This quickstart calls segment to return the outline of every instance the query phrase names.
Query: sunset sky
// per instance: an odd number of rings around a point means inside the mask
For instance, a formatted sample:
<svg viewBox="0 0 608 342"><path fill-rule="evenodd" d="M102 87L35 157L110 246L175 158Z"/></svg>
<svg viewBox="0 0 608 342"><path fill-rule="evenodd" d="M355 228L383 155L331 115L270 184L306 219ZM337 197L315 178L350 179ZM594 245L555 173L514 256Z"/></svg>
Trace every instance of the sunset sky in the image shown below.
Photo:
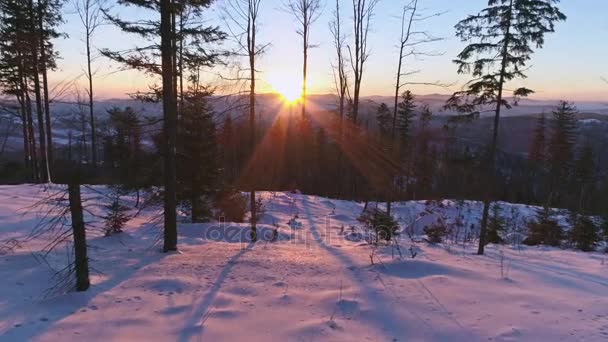
<svg viewBox="0 0 608 342"><path fill-rule="evenodd" d="M560 6L569 19L557 27L557 32L548 36L545 47L534 55L528 79L518 84L523 84L537 91L536 98L549 99L565 98L571 100L604 100L608 98L608 85L600 77L608 77L608 67L606 60L608 45L603 43L608 39L608 0L563 0ZM426 30L436 36L446 37L445 41L428 46L428 50L443 52L443 56L429 57L424 60L406 60L407 69L420 69L421 73L413 77L413 81L438 81L457 84L449 89L418 86L412 88L415 93L448 93L460 87L466 79L456 74L456 66L451 62L464 45L454 35L454 25L461 19L482 9L487 0L420 0L426 14L442 11L448 11L442 16L428 21L420 30ZM295 31L294 20L282 8L280 0L262 0L262 25L259 35L260 42L271 43L270 49L260 60L260 92L282 91L297 86L301 79L301 42ZM409 1L381 0L376 12L370 37L371 52L363 82L363 95L390 95L394 86L401 7ZM332 0L328 0L323 13L313 27L311 42L319 46L310 52L309 69L309 83L310 93L333 93L333 83L330 64L335 58L328 23L331 19L334 4ZM85 61L80 22L74 14L67 14L64 29L70 37L57 41L57 47L63 59L59 61L60 69L51 78L56 81L72 79L81 74ZM99 98L125 97L125 93L145 89L151 80L136 72L115 72L117 67L101 58L96 61L99 72L97 83ZM99 30L93 44L98 48L122 49L132 47L138 41L132 36L125 35L106 25ZM350 0L342 0L345 29L352 30ZM210 21L221 24L219 8L224 0L219 0L216 6L206 13ZM119 13L124 17L150 14L128 10Z"/></svg>

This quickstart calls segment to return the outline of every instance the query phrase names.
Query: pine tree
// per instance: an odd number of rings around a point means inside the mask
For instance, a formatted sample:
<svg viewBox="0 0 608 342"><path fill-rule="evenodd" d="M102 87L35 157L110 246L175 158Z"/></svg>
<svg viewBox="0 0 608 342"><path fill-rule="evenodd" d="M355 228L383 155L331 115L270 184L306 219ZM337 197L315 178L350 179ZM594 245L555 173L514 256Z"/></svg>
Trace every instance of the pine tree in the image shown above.
<svg viewBox="0 0 608 342"><path fill-rule="evenodd" d="M589 217L575 213L574 213L570 219L571 229L569 233L570 241L574 243L578 249L586 252L593 251L595 245L599 240L599 229Z"/></svg>
<svg viewBox="0 0 608 342"><path fill-rule="evenodd" d="M463 41L471 43L463 49L454 62L458 65L458 74L471 74L473 78L467 85L466 90L456 92L446 103L446 108L454 108L473 117L479 115L479 106L494 106L494 121L492 138L489 149L486 176L490 182L495 172L495 159L498 142L500 116L502 107L511 108L514 103L509 102L504 93L506 84L517 78L525 78L525 67L531 58L533 51L533 47L540 48L544 45L545 34L554 32L556 22L565 20L566 16L555 6L560 0L488 0L488 6L476 15L472 15L456 24L457 36ZM478 253L483 255L490 206L493 195L489 190L485 198ZM519 88L513 91L514 98L529 96L533 91L526 88Z"/></svg>
<svg viewBox="0 0 608 342"><path fill-rule="evenodd" d="M412 127L413 118L416 116L415 111L417 107L415 103L415 98L411 91L407 90L402 95L402 100L398 105L397 128L401 147L404 152L409 148L410 138Z"/></svg>
<svg viewBox="0 0 608 342"><path fill-rule="evenodd" d="M383 103L377 108L376 119L379 127L380 135L386 137L390 133L392 117L391 116L390 110L386 104Z"/></svg>
<svg viewBox="0 0 608 342"><path fill-rule="evenodd" d="M141 140L142 136L141 127L141 122L137 114L130 106L123 110L118 108L108 110L110 131L105 143L107 166L116 177L122 189L126 192L136 190L149 184L150 181L144 171L144 153Z"/></svg>
<svg viewBox="0 0 608 342"><path fill-rule="evenodd" d="M574 159L574 147L576 143L576 139L577 133L576 116L578 112L575 106L571 103L562 100L553 113L554 119L554 125L552 135L548 146L549 154L549 164L551 173L557 178L566 178L570 176Z"/></svg>
<svg viewBox="0 0 608 342"><path fill-rule="evenodd" d="M544 113L537 119L537 124L534 130L533 134L533 138L531 146L529 155L529 159L533 164L537 166L541 166L546 160L546 118Z"/></svg>
<svg viewBox="0 0 608 342"><path fill-rule="evenodd" d="M418 197L429 197L433 186L434 179L437 161L437 152L431 141L431 134L429 128L433 114L428 106L424 106L420 114L420 131L417 138L417 142L415 167L416 191Z"/></svg>
<svg viewBox="0 0 608 342"><path fill-rule="evenodd" d="M549 142L548 151L548 162L552 199L552 204L558 205L563 203L564 197L568 189L569 182L574 172L574 149L576 144L577 130L576 116L578 112L574 105L565 101L561 101L553 113L554 119L552 134Z"/></svg>
<svg viewBox="0 0 608 342"><path fill-rule="evenodd" d="M578 210L584 212L588 209L587 204L589 198L596 184L596 172L594 152L592 147L588 141L580 151L575 165L574 172L575 177L574 182L575 188L579 189L578 198Z"/></svg>
<svg viewBox="0 0 608 342"><path fill-rule="evenodd" d="M499 244L503 242L501 234L504 230L504 220L500 213L500 207L496 202L492 207L492 213L489 218L488 228L488 232L486 240L486 243Z"/></svg>
<svg viewBox="0 0 608 342"><path fill-rule="evenodd" d="M528 226L528 236L524 239L523 243L527 245L538 245L543 244L551 246L558 246L560 245L563 233L561 228L555 220L551 218L551 210L547 205L542 209L538 210L536 220L529 223Z"/></svg>
<svg viewBox="0 0 608 342"><path fill-rule="evenodd" d="M120 196L116 193L109 205L105 205L106 213L103 217L104 221L105 232L105 236L109 236L114 234L121 233L126 223L130 220L130 216L128 214L129 208L122 204L120 200Z"/></svg>
<svg viewBox="0 0 608 342"><path fill-rule="evenodd" d="M211 94L207 92L197 93L186 97L181 113L178 132L177 160L178 199L189 203L191 210L191 218L193 223L208 219L210 215L210 209L205 206L204 200L217 192L217 181L219 169L216 136L216 129L212 112L207 99Z"/></svg>
<svg viewBox="0 0 608 342"><path fill-rule="evenodd" d="M221 61L224 54L216 46L228 37L219 27L208 25L203 16L204 12L213 4L215 0L169 0L166 5L169 12L167 32L169 41L167 47L171 56L171 62L173 94L175 98L183 99L185 92L184 85L189 76L195 75L200 67L210 67ZM141 71L153 77L158 77L162 75L161 47L159 43L161 39L161 21L155 20L139 20L135 18L123 18L104 9L103 13L107 21L126 33L131 34L151 43L125 51L113 51L109 49L102 49L100 54L131 69ZM157 15L161 13L161 6L165 2L157 0L118 0L117 4L125 7L135 7L142 11L147 11ZM139 91L131 96L139 99L157 102L162 98L161 89L155 85L151 85L149 91Z"/></svg>

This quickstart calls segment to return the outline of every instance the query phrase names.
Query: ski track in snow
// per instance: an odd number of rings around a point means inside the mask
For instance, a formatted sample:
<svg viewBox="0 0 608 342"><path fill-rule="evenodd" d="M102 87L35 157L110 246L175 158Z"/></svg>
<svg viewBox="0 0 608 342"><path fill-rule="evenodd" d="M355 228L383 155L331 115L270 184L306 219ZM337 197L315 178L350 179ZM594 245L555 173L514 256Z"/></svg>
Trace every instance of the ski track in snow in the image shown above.
<svg viewBox="0 0 608 342"><path fill-rule="evenodd" d="M378 263L370 265L370 247L362 241L349 241L339 230L343 224L346 235L362 208L362 204L289 193L261 193L267 204L259 231L267 233L275 222L279 225L280 240L276 242L240 243L234 237L221 242L204 239L205 233L217 228L217 224L180 224L180 253L162 254L153 245L160 232L146 223L156 212L146 213L130 222L124 233L107 238L93 228L87 232L92 271L92 288L84 293L72 292L43 297L44 290L52 286L52 271L32 257L45 242L35 240L0 255L0 341L34 340L39 341L76 340L122 341L147 340L174 341L469 341L602 341L608 339L608 264L606 255L544 248L513 248L509 246L489 246L486 256L473 256L475 246L418 244L420 250L416 258L393 259L389 248L378 249ZM23 210L43 195L37 186L0 186L0 240L25 237L41 217ZM396 215L404 215L424 205L416 203L394 205ZM59 267L65 262L66 250L49 254L49 265ZM248 224L234 224L237 230L246 235ZM296 215L301 226L287 224ZM503 259L505 277L501 278L501 254ZM410 246L408 241L402 241L402 250Z"/></svg>

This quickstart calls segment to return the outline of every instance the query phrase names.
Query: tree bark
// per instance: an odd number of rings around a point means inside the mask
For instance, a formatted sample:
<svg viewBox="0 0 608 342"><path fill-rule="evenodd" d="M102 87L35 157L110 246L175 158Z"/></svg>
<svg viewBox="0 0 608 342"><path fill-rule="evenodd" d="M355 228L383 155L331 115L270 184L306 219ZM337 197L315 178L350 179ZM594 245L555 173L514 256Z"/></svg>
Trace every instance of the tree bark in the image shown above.
<svg viewBox="0 0 608 342"><path fill-rule="evenodd" d="M41 1L38 2L38 23L39 35L40 63L42 78L42 85L44 100L44 105L46 140L46 151L47 167L48 181L52 181L52 168L54 163L53 154L52 131L51 127L50 110L49 88L48 83L47 56L45 42L45 33L43 19L44 9Z"/></svg>
<svg viewBox="0 0 608 342"><path fill-rule="evenodd" d="M80 185L74 182L70 182L68 186L69 199L74 245L76 284L77 291L85 291L90 287L86 239L86 233L80 193Z"/></svg>
<svg viewBox="0 0 608 342"><path fill-rule="evenodd" d="M94 96L92 64L91 51L90 40L91 36L90 32L90 28L87 27L86 42L87 67L87 71L89 87L88 95L89 99L89 121L91 133L91 150L92 164L94 169L96 169L98 164L97 153L97 144L96 129L94 111ZM87 9L87 21L89 15Z"/></svg>
<svg viewBox="0 0 608 342"><path fill-rule="evenodd" d="M250 124L250 158L254 157L256 141L255 128L255 100L256 82L255 75L256 71L255 67L256 47L257 3L253 0L249 0L248 23L248 47L250 74L249 114ZM252 181L250 193L251 229L250 236L251 242L257 242L257 220L255 192L255 180Z"/></svg>
<svg viewBox="0 0 608 342"><path fill-rule="evenodd" d="M485 250L487 228L489 211L493 196L492 192L495 185L494 179L495 175L495 164L500 118L503 94L503 88L505 81L509 43L509 38L512 18L513 0L511 0L509 7L509 24L506 29L502 55L501 69L495 114L492 141L489 153L489 162L487 175L488 179L491 183L485 197L482 221L480 229L479 245L477 255L483 255Z"/></svg>
<svg viewBox="0 0 608 342"><path fill-rule="evenodd" d="M172 18L173 9L171 5L171 0L160 0L160 7L161 23L160 21L161 41L162 74L163 90L163 105L164 133L165 146L164 161L164 184L165 188L164 199L164 242L163 251L165 252L177 250L176 182L176 147L177 115L176 100L174 92L174 73L173 58L174 54L172 50L173 43Z"/></svg>

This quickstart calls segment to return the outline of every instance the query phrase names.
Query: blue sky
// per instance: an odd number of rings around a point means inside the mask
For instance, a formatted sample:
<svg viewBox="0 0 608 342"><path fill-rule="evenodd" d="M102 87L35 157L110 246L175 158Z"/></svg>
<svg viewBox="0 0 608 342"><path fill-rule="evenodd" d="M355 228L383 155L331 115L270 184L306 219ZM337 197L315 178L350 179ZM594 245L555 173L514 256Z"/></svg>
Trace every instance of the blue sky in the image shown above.
<svg viewBox="0 0 608 342"><path fill-rule="evenodd" d="M537 51L533 58L528 78L511 86L525 85L537 91L535 97L544 99L595 100L608 100L608 85L601 80L601 76L608 77L608 44L603 43L608 39L608 0L563 0L559 6L568 17L567 22L558 24L557 32L548 36L544 49ZM458 88L467 79L456 74L456 67L451 61L465 45L454 37L454 25L461 19L482 9L488 0L419 0L425 13L448 11L443 16L427 21L418 30L425 30L436 36L446 37L444 41L428 46L429 50L443 52L442 56L428 57L423 60L406 60L407 68L422 70L412 81L440 81L446 83L455 83L454 87L447 89L419 86L411 88L416 93L448 93ZM261 80L261 91L294 87L301 81L301 42L295 31L294 20L282 8L282 0L262 0L262 26L258 39L272 46L260 60ZM366 95L390 95L395 81L397 46L399 37L401 8L409 0L381 0L377 8L370 37L371 56L368 61L362 92ZM327 0L323 13L313 27L311 42L319 46L310 52L309 69L310 92L315 93L331 93L333 88L330 64L334 59L328 23L331 19L334 4L333 0ZM51 78L56 81L74 78L80 74L85 61L81 27L76 16L68 14L64 29L70 36L57 42L62 59L59 63L60 70ZM123 97L126 92L142 89L151 81L144 76L135 72L113 72L117 67L100 58L96 63L100 71L97 82L100 97ZM97 34L94 44L99 48L121 49L133 46L138 41L133 37L122 34L112 27L103 27ZM350 0L341 0L346 28L351 29ZM220 22L218 18L223 0L219 0L216 7L206 14L210 21ZM120 13L124 16L149 16L149 13L137 12L131 9Z"/></svg>

